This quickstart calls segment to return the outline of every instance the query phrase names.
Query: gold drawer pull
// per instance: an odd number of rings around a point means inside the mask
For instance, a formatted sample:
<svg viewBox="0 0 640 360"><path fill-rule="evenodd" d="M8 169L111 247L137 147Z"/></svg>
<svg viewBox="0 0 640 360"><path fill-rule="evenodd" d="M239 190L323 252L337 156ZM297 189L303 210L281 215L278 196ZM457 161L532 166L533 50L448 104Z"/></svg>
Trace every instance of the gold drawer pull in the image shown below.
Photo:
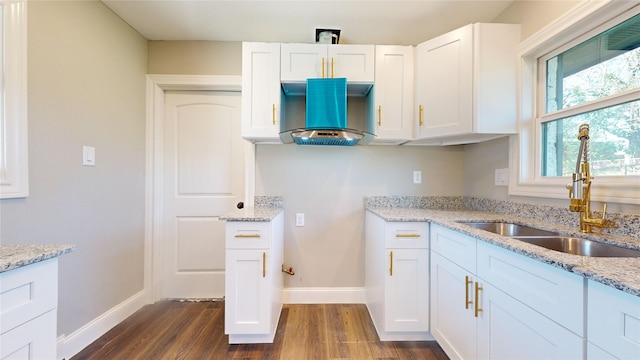
<svg viewBox="0 0 640 360"><path fill-rule="evenodd" d="M260 234L237 234L236 233L235 238L260 238Z"/></svg>
<svg viewBox="0 0 640 360"><path fill-rule="evenodd" d="M332 58L331 61L331 78L334 78L334 58Z"/></svg>
<svg viewBox="0 0 640 360"><path fill-rule="evenodd" d="M419 108L419 126L422 126L424 122L423 121L423 110L424 110L422 105L420 105Z"/></svg>
<svg viewBox="0 0 640 360"><path fill-rule="evenodd" d="M478 284L480 283L476 282L475 285L475 317L477 318L479 313L483 311L482 310L479 306L479 292L484 289Z"/></svg>
<svg viewBox="0 0 640 360"><path fill-rule="evenodd" d="M390 271L390 276L393 276L393 251L390 251L390 268L389 273Z"/></svg>
<svg viewBox="0 0 640 360"><path fill-rule="evenodd" d="M267 277L266 276L266 252L263 252L263 268L262 270L263 274L263 278Z"/></svg>
<svg viewBox="0 0 640 360"><path fill-rule="evenodd" d="M275 113L275 104L272 104L272 124L274 125L276 124Z"/></svg>
<svg viewBox="0 0 640 360"><path fill-rule="evenodd" d="M322 71L322 78L325 78L325 59L323 56L322 61L321 69Z"/></svg>
<svg viewBox="0 0 640 360"><path fill-rule="evenodd" d="M473 301L469 301L469 285L473 283L469 276L465 276L465 308L468 309L469 309L469 305L473 303Z"/></svg>
<svg viewBox="0 0 640 360"><path fill-rule="evenodd" d="M378 126L381 126L381 105L379 105L378 110Z"/></svg>
<svg viewBox="0 0 640 360"><path fill-rule="evenodd" d="M413 233L414 234L396 234L396 238L417 238L421 237L421 234L417 234Z"/></svg>

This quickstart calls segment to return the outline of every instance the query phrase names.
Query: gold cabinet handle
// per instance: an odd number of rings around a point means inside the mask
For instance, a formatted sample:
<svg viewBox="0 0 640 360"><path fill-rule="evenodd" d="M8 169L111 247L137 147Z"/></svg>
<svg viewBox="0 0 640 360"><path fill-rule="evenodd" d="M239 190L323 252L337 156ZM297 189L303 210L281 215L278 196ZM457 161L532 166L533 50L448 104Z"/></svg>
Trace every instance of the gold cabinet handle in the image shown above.
<svg viewBox="0 0 640 360"><path fill-rule="evenodd" d="M478 284L480 283L476 282L475 285L475 312L474 316L477 318L479 313L483 311L482 310L479 306L479 292L484 289Z"/></svg>
<svg viewBox="0 0 640 360"><path fill-rule="evenodd" d="M260 234L237 234L236 233L235 238L260 238Z"/></svg>
<svg viewBox="0 0 640 360"><path fill-rule="evenodd" d="M469 285L473 283L469 276L465 276L465 309L469 309L469 305L473 303L473 301L469 301Z"/></svg>
<svg viewBox="0 0 640 360"><path fill-rule="evenodd" d="M396 234L396 238L418 238L422 236L419 234L414 233L412 234Z"/></svg>
<svg viewBox="0 0 640 360"><path fill-rule="evenodd" d="M275 104L272 104L272 124L274 125L276 124L275 113Z"/></svg>
<svg viewBox="0 0 640 360"><path fill-rule="evenodd" d="M419 108L419 126L422 126L424 122L423 121L423 111L424 109L422 105L420 105Z"/></svg>
<svg viewBox="0 0 640 360"><path fill-rule="evenodd" d="M378 117L379 117L378 121L378 125L381 126L381 105L379 105L378 110Z"/></svg>
<svg viewBox="0 0 640 360"><path fill-rule="evenodd" d="M322 73L322 78L325 78L325 59L323 56L322 61L322 67L321 65Z"/></svg>
<svg viewBox="0 0 640 360"><path fill-rule="evenodd" d="M263 262L262 260L263 264L262 273L264 279L266 276L266 252L263 252Z"/></svg>
<svg viewBox="0 0 640 360"><path fill-rule="evenodd" d="M331 78L334 78L334 58L332 58L331 61Z"/></svg>
<svg viewBox="0 0 640 360"><path fill-rule="evenodd" d="M390 251L390 269L389 267L390 276L393 276L393 251Z"/></svg>

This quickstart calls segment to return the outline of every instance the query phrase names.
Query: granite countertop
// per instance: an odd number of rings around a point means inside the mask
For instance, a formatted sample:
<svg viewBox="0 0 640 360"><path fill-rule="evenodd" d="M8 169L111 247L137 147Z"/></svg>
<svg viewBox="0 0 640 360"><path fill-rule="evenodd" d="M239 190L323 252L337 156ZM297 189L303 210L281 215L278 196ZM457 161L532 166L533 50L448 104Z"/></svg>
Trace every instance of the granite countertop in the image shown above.
<svg viewBox="0 0 640 360"><path fill-rule="evenodd" d="M558 232L565 235L583 238L617 245L628 248L640 250L640 240L636 237L613 234L581 234L576 227L540 221L535 219L482 211L452 210L436 210L420 208L374 207L367 206L367 210L387 221L394 222L431 222L466 234L480 240L496 245L537 260L618 289L636 296L640 296L640 258L614 258L592 257L568 254L547 249L503 236L471 227L458 221L473 222L477 221L510 222Z"/></svg>
<svg viewBox="0 0 640 360"><path fill-rule="evenodd" d="M71 252L75 250L75 245L63 244L65 245L43 244L0 244L0 273L15 269L52 258Z"/></svg>
<svg viewBox="0 0 640 360"><path fill-rule="evenodd" d="M233 221L258 222L268 222L272 220L280 213L284 210L280 207L250 207L248 208L241 209L220 217L220 220Z"/></svg>

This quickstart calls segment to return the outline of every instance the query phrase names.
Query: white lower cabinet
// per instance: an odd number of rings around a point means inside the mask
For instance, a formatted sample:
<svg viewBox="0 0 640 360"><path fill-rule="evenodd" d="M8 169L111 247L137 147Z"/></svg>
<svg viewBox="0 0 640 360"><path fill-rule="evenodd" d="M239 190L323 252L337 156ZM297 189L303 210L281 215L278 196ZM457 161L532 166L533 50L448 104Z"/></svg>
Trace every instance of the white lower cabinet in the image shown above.
<svg viewBox="0 0 640 360"><path fill-rule="evenodd" d="M378 335L381 341L422 340L432 339L429 333L429 280L428 223L420 222L386 222L381 218L367 211L366 216L366 275L365 286L367 306Z"/></svg>
<svg viewBox="0 0 640 360"><path fill-rule="evenodd" d="M431 320L430 329L433 336L451 359L474 359L476 355L476 320L473 310L474 302L473 298L474 294L472 288L474 278L473 274L441 256L432 249L431 256Z"/></svg>
<svg viewBox="0 0 640 360"><path fill-rule="evenodd" d="M53 258L5 272L0 274L0 359L4 360L15 359L56 359L57 352L56 345L57 322L58 264L57 258Z"/></svg>
<svg viewBox="0 0 640 360"><path fill-rule="evenodd" d="M479 312L477 316L477 353L471 359L555 359L562 360L583 358L583 338L573 333L541 314L533 310L524 303L517 300L486 282L480 280L478 300Z"/></svg>
<svg viewBox="0 0 640 360"><path fill-rule="evenodd" d="M282 296L283 276L281 270L283 262L283 214L281 213L270 222L227 222L226 233L225 306L225 333L229 335L229 344L248 343L269 343L273 342L282 307Z"/></svg>
<svg viewBox="0 0 640 360"><path fill-rule="evenodd" d="M583 347L582 317L572 318L573 313L582 313L584 293L581 284L582 278L505 250L449 229L431 224L432 249L431 256L431 333L451 359L582 359L584 354ZM559 324L555 318L546 315L556 313L555 308L563 309L572 306L578 309L560 319L565 323ZM510 279L520 277L520 283L517 287L510 283ZM550 286L557 286L555 293L544 293ZM577 329L577 333L571 332L571 328ZM547 304L539 298L546 298Z"/></svg>
<svg viewBox="0 0 640 360"><path fill-rule="evenodd" d="M587 335L588 339L587 354L587 359L640 359L640 297L632 295L594 281L588 280L588 310Z"/></svg>

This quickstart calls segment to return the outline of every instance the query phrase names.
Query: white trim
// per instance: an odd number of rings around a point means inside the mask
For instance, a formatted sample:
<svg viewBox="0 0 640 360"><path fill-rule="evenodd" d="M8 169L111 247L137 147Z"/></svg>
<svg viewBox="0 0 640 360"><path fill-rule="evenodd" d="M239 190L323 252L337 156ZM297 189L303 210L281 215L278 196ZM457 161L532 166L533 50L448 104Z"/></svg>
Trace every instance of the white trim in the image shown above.
<svg viewBox="0 0 640 360"><path fill-rule="evenodd" d="M68 336L61 335L57 340L57 359L69 359L78 353L118 324L133 314L148 303L144 300L148 297L145 293L144 289L83 326Z"/></svg>
<svg viewBox="0 0 640 360"><path fill-rule="evenodd" d="M519 48L519 75L518 84L519 92L518 135L510 136L510 178L508 190L510 195L551 198L568 199L569 193L565 186L570 180L566 177L543 177L539 175L540 157L535 155L540 152L540 130L536 124L537 90L537 59L561 45L569 42L638 5L639 1L585 0L571 10L523 42ZM624 177L598 177L592 184L592 200L604 202L630 204L640 204L640 179L636 176ZM624 96L637 96L637 92L633 91Z"/></svg>
<svg viewBox="0 0 640 360"><path fill-rule="evenodd" d="M343 303L354 304L362 304L366 303L365 291L364 287L337 287L333 288L323 287L291 287L282 289L282 298L284 304L339 304Z"/></svg>
<svg viewBox="0 0 640 360"><path fill-rule="evenodd" d="M4 112L0 118L0 136L4 137L0 143L4 145L4 149L0 149L0 199L15 198L23 198L29 196L28 165L28 130L27 107L27 3L23 1L17 2L3 2L4 11L0 11L0 16L4 16L2 24L4 28L0 33L4 37L0 43L0 51L4 51L4 69L0 69L4 74L4 84L0 84L0 86L4 86Z"/></svg>
<svg viewBox="0 0 640 360"><path fill-rule="evenodd" d="M164 95L166 90L202 90L225 91L241 91L242 83L241 76L195 75L147 75L146 156L146 195L145 206L146 212L145 227L144 286L147 291L147 302L154 302L160 298L162 286L162 264L154 259L162 259L163 252L161 234L163 213L162 204L162 191L163 187L162 176L163 165L161 156L155 156L162 153L162 141L163 137L162 124L164 117ZM245 204L252 204L255 193L255 146L248 144L245 166Z"/></svg>

